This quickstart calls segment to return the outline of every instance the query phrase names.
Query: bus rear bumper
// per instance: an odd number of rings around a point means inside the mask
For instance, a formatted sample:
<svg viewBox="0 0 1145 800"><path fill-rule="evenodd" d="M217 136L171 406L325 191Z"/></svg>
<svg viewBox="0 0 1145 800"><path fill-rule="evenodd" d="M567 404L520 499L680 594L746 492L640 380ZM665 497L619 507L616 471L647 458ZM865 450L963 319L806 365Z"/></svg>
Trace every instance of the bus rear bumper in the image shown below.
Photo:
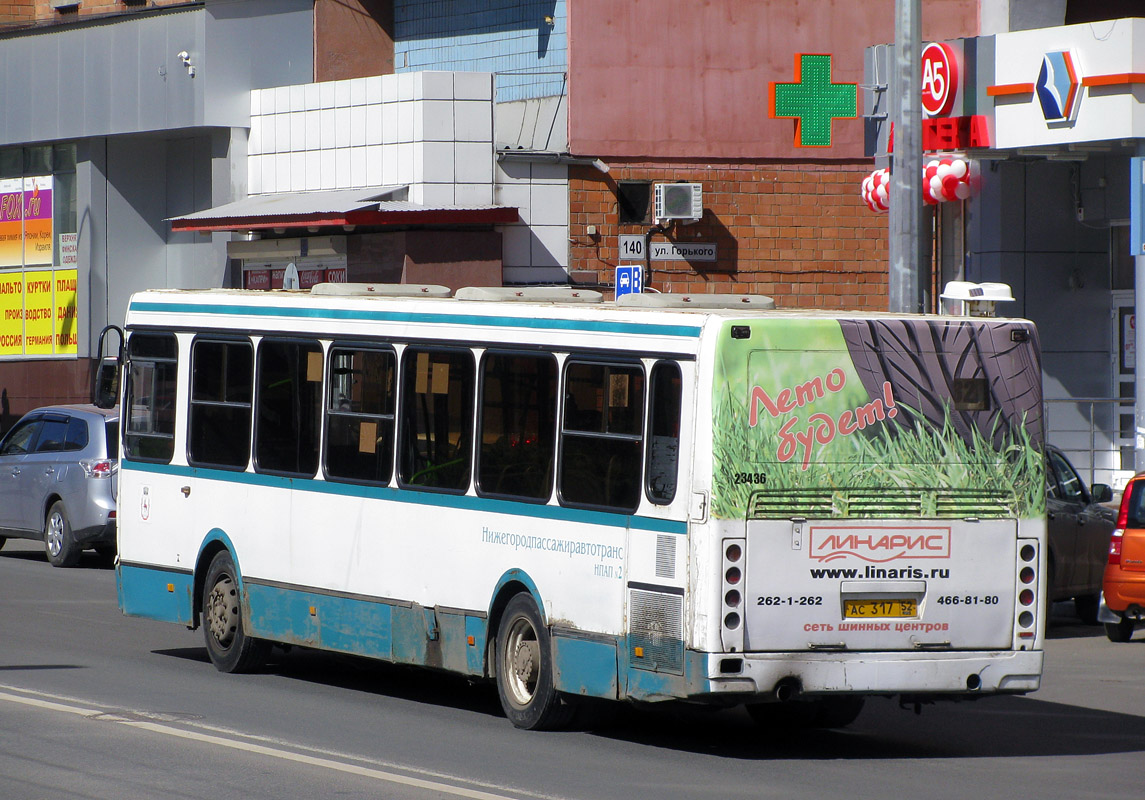
<svg viewBox="0 0 1145 800"><path fill-rule="evenodd" d="M884 695L939 695L1022 694L1039 689L1043 662L1043 651L917 653L874 652L870 653L790 653L748 654L726 653L709 654L706 658L708 693L714 695L783 696L792 692L807 695L845 693Z"/></svg>

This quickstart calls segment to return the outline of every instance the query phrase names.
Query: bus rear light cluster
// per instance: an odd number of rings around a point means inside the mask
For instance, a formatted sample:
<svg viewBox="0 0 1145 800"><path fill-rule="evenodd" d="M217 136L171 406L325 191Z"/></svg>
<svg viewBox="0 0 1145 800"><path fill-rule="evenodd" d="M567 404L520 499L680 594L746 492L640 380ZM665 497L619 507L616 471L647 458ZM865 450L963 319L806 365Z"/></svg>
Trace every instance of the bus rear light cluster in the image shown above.
<svg viewBox="0 0 1145 800"><path fill-rule="evenodd" d="M723 617L722 624L724 644L726 649L732 652L742 649L742 634L743 620L740 609L743 604L743 597L741 590L744 578L744 542L740 540L723 540Z"/></svg>
<svg viewBox="0 0 1145 800"><path fill-rule="evenodd" d="M1017 635L1019 639L1033 639L1036 635L1035 626L1037 618L1033 610L1037 601L1038 557L1038 549L1034 544L1025 543L1020 546L1019 555L1020 559L1018 577L1020 584L1024 586L1018 594Z"/></svg>

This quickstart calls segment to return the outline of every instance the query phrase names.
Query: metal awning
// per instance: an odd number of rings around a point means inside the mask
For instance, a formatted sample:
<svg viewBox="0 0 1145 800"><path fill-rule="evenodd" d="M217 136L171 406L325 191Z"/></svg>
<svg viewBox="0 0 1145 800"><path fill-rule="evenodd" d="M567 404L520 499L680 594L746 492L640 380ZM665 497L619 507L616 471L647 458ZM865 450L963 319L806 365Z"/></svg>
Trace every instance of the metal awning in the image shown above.
<svg viewBox="0 0 1145 800"><path fill-rule="evenodd" d="M382 186L349 190L273 193L253 196L209 209L169 219L174 232L240 231L341 226L448 225L509 223L520 220L516 207L486 205L465 206L457 205L426 206L403 199L409 188L405 186Z"/></svg>

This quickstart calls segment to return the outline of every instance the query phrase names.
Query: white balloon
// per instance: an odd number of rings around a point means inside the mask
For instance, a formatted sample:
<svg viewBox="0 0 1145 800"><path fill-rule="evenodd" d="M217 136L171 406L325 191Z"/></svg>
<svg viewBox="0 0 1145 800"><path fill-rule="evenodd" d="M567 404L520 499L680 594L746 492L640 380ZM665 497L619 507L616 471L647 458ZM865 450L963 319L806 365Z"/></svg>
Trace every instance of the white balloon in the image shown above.
<svg viewBox="0 0 1145 800"><path fill-rule="evenodd" d="M952 174L961 179L967 174L968 166L964 160L960 159L957 159L952 162L951 167Z"/></svg>
<svg viewBox="0 0 1145 800"><path fill-rule="evenodd" d="M876 189L876 196L881 200L885 201L888 197L888 191L886 185L879 185Z"/></svg>
<svg viewBox="0 0 1145 800"><path fill-rule="evenodd" d="M968 183L960 182L955 191L956 197L961 200L967 199L971 193L971 188Z"/></svg>
<svg viewBox="0 0 1145 800"><path fill-rule="evenodd" d="M929 183L932 194L936 197L941 195L942 185L941 177L937 176L932 177Z"/></svg>

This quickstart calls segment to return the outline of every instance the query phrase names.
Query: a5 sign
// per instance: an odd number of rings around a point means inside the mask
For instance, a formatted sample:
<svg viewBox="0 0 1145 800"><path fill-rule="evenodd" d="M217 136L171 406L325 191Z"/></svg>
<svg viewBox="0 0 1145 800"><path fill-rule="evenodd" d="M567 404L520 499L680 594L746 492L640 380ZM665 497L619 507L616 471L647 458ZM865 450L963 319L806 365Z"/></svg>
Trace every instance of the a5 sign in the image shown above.
<svg viewBox="0 0 1145 800"><path fill-rule="evenodd" d="M958 68L955 52L949 45L942 43L929 43L922 52L922 107L927 116L933 117L948 114L953 106L958 86Z"/></svg>

